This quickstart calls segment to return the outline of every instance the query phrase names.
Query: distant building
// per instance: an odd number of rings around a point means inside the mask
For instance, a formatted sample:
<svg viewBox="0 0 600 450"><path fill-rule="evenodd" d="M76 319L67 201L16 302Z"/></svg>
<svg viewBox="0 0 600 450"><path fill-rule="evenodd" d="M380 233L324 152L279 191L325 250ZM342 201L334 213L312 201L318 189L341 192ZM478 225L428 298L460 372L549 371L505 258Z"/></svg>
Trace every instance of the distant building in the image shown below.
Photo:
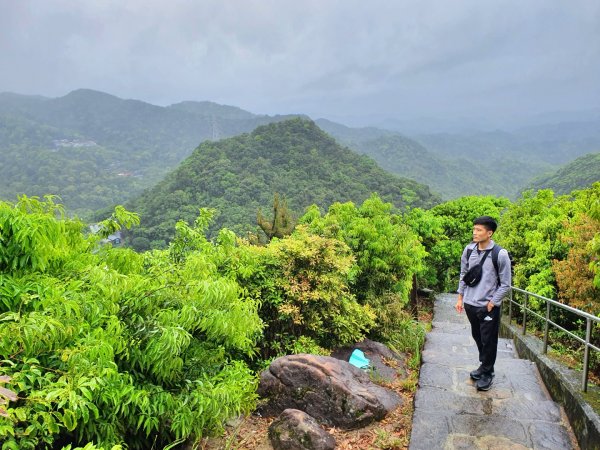
<svg viewBox="0 0 600 450"><path fill-rule="evenodd" d="M123 244L123 240L121 231L116 231L100 241L102 245L110 244L115 247L121 246ZM97 224L89 225L89 229L93 234L97 234L102 229L101 225Z"/></svg>
<svg viewBox="0 0 600 450"><path fill-rule="evenodd" d="M122 235L120 231L117 231L101 241L103 243L109 243L113 245L114 246L120 246L122 243Z"/></svg>

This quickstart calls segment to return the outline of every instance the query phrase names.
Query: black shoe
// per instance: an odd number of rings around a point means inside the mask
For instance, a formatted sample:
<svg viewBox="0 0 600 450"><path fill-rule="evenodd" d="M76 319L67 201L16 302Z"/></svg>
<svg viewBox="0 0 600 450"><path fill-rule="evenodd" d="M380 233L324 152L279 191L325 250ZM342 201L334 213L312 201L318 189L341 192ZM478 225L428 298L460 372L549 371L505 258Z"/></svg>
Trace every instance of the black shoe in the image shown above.
<svg viewBox="0 0 600 450"><path fill-rule="evenodd" d="M484 371L481 366L479 368L475 370L470 372L470 375L471 379L476 380L482 379L481 378L484 373ZM492 377L496 376L494 372L491 372L491 377Z"/></svg>
<svg viewBox="0 0 600 450"><path fill-rule="evenodd" d="M487 374L483 373L477 382L476 384L478 392L479 391L487 391L491 388L493 381L493 374Z"/></svg>
<svg viewBox="0 0 600 450"><path fill-rule="evenodd" d="M474 380L479 380L482 376L484 372L481 366L479 368L475 370L470 372L470 378Z"/></svg>

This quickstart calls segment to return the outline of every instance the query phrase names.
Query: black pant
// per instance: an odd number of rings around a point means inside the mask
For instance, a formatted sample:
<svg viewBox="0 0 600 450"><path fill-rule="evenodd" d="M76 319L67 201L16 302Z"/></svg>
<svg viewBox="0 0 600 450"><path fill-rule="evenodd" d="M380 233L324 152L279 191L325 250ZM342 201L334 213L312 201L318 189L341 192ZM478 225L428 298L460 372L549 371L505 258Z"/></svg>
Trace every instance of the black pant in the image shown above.
<svg viewBox="0 0 600 450"><path fill-rule="evenodd" d="M491 312L487 312L487 307L476 307L465 303L464 307L471 326L472 336L476 343L479 353L479 360L481 363L481 367L485 373L490 374L494 371L494 365L496 360L498 340L500 311L500 307L494 307Z"/></svg>

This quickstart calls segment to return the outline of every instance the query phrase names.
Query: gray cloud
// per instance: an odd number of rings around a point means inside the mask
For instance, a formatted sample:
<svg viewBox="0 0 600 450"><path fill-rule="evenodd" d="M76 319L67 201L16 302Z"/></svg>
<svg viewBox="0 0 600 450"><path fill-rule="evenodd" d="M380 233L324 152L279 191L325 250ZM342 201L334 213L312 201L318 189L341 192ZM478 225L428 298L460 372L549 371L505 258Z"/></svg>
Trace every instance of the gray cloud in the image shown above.
<svg viewBox="0 0 600 450"><path fill-rule="evenodd" d="M420 1L266 0L195 1L191 0L143 0L84 2L77 0L0 0L0 90L54 96L59 96L79 87L95 88L126 98L136 98L163 105L183 100L211 100L240 106L256 112L272 113L303 112L315 116L346 116L415 117L419 115L488 115L599 107L600 99L600 4L595 0L530 0L526 2L513 0L424 0Z"/></svg>

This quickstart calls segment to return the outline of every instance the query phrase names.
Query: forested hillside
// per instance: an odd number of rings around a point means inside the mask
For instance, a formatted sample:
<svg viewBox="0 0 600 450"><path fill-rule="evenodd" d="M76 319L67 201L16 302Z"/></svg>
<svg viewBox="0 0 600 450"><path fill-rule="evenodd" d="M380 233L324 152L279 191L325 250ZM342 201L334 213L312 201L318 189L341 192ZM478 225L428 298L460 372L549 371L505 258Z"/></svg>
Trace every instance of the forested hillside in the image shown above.
<svg viewBox="0 0 600 450"><path fill-rule="evenodd" d="M358 151L371 157L387 170L398 175L410 178L428 185L446 199L456 198L467 195L500 195L515 199L519 194L519 188L529 182L534 175L543 173L557 166L531 153L514 137L507 133L488 133L469 137L445 134L421 136L414 140L395 132L373 128L351 128L324 120L318 120L319 126L332 135L340 142Z"/></svg>
<svg viewBox="0 0 600 450"><path fill-rule="evenodd" d="M41 125L33 120L18 116L0 116L0 199L15 199L18 194L22 194L42 196L50 193L59 195L71 214L75 213L81 216L89 216L92 211L110 205L124 202L131 192L139 192L154 177L159 175L154 171L143 176L141 171L129 169L122 152L114 148L104 147L73 132L69 132L47 125Z"/></svg>
<svg viewBox="0 0 600 450"><path fill-rule="evenodd" d="M463 189L453 182L451 167L441 158L433 154L420 144L395 132L371 127L361 128L352 128L321 119L316 122L323 130L335 137L338 142L372 158L382 167L388 171L397 175L410 178L430 186L434 192L440 193L442 197L449 198L458 195Z"/></svg>
<svg viewBox="0 0 600 450"><path fill-rule="evenodd" d="M577 159L561 168L554 173L536 178L528 187L535 190L544 189L551 189L557 194L568 194L574 190L588 188L595 182L600 181L600 153L592 153Z"/></svg>
<svg viewBox="0 0 600 450"><path fill-rule="evenodd" d="M563 165L591 152L597 152L600 147L600 120L591 117L579 121L550 123L522 128L509 132L503 131L460 133L442 133L413 136L420 143L439 158L443 158L452 172L461 171L461 182L465 183L461 195L469 193L486 193L517 198L524 186L530 186L533 178L556 171ZM580 185L589 185L585 174ZM566 193L570 192L567 184L561 192ZM476 191L477 181L483 190ZM438 188L432 183L433 189ZM573 186L579 185L576 181Z"/></svg>
<svg viewBox="0 0 600 450"><path fill-rule="evenodd" d="M285 117L258 116L237 108L206 102L183 102L165 108L134 100L125 100L100 92L81 89L59 98L48 98L4 93L0 95L0 198L13 199L19 192L30 195L59 194L70 212L88 215L94 210L125 201L158 182L171 169L177 166L201 141L231 136L250 131L259 125L284 119Z"/></svg>
<svg viewBox="0 0 600 450"><path fill-rule="evenodd" d="M537 154L537 150L526 146L519 139L507 132L498 131L474 133L468 135L448 134L440 134L416 136L415 139L442 161L447 169L452 175L450 185L445 188L455 197L477 194L500 195L514 199L519 196L521 187L528 183L534 176L544 173L557 167L557 163L546 159Z"/></svg>
<svg viewBox="0 0 600 450"><path fill-rule="evenodd" d="M124 100L102 92L81 89L59 98L0 93L0 198L12 200L20 193L42 196L49 193L58 194L70 213L89 219L94 211L131 199L157 183L205 140L216 140L250 132L258 126L286 119L290 116L260 116L236 107L207 102L184 102L162 107L135 100ZM515 199L523 186L529 186L533 177L558 169L559 165L598 148L600 138L596 122L577 122L531 127L511 132L475 132L468 134L433 134L417 136L414 140L393 131L369 127L355 129L320 118L318 125L352 150L370 156L385 170L429 186L444 199L477 194L500 195Z"/></svg>
<svg viewBox="0 0 600 450"><path fill-rule="evenodd" d="M430 207L440 200L429 191L428 187L410 180L397 177L383 170L372 160L341 146L309 120L293 119L260 127L251 133L215 142L203 142L190 157L160 183L129 204L129 208L141 214L142 226L134 233L134 244L138 249L164 245L171 235L175 222L180 219L190 222L195 218L200 207L216 208L217 213L213 230L226 226L240 233L256 229L256 212L261 207L266 216L270 213L274 192L284 195L291 210L299 216L311 203L324 207L336 201L362 202L375 191L398 208L410 206Z"/></svg>

